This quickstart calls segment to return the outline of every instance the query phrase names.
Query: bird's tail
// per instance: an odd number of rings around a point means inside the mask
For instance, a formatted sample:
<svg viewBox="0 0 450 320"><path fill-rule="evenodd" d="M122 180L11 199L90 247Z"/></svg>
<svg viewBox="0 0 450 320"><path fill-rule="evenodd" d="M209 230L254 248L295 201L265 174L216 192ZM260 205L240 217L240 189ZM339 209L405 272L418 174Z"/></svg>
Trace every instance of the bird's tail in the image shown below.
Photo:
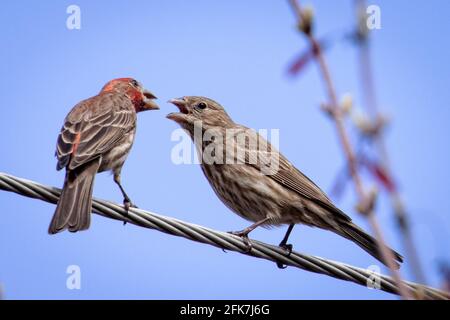
<svg viewBox="0 0 450 320"><path fill-rule="evenodd" d="M72 232L88 229L90 224L90 216L92 209L92 196L94 179L100 165L100 159L96 159L74 170L68 170L66 176L62 192L48 230L49 234L55 234L66 229Z"/></svg>
<svg viewBox="0 0 450 320"><path fill-rule="evenodd" d="M368 253L381 262L385 264L382 257L377 241L373 237L369 235L360 228L351 222L344 223L346 224L341 224L339 230L336 232L344 237L354 242ZM395 266L397 270L403 261L403 257L398 253L392 249L388 248L390 250L395 258Z"/></svg>

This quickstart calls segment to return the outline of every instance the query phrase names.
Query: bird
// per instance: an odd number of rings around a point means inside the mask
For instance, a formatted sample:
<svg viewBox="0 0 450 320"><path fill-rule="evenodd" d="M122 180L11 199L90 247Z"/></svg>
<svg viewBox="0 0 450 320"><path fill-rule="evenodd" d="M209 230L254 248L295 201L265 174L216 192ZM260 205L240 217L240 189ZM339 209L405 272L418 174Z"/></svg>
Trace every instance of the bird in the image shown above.
<svg viewBox="0 0 450 320"><path fill-rule="evenodd" d="M279 246L285 249L289 256L293 245L286 243L296 223L331 231L353 242L385 265L377 241L354 223L351 218L335 206L326 194L310 179L299 170L285 157L265 139L255 131L234 122L222 106L214 100L199 96L183 96L185 97L168 100L180 110L165 116L183 128L194 142L200 161L201 169L218 198L232 211L253 224L242 230L230 233L243 238L246 243L251 245L248 238L249 233L259 226L268 228L277 226L288 225L287 231ZM399 268L403 258L400 254L389 248L396 260L395 267Z"/></svg>
<svg viewBox="0 0 450 320"><path fill-rule="evenodd" d="M136 131L137 113L149 110L155 110L160 109L155 102L156 96L148 90L144 89L140 82L132 78L117 78L106 83L98 94L76 104L68 114L58 136L55 154L57 158L57 170L66 169L66 173L63 188L48 230L48 234L55 234L67 229L71 232L75 232L88 229L90 225L90 214L92 210L92 195L95 175L99 172L112 171L114 181L119 187L124 199L123 203L127 212L133 204L121 184L121 169L132 147Z"/></svg>

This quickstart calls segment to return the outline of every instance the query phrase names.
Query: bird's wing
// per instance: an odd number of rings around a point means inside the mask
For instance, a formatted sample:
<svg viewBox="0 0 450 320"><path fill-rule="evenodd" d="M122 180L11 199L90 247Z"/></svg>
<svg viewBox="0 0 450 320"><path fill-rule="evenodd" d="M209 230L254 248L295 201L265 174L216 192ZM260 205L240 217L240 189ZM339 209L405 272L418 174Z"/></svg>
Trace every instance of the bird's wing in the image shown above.
<svg viewBox="0 0 450 320"><path fill-rule="evenodd" d="M351 218L337 208L320 188L311 180L290 163L287 159L266 140L261 135L257 134L258 139L258 143L251 145L248 143L249 139L245 140L246 159L245 163L254 167L259 171L285 187L297 193L302 197L308 199L330 212L334 213L338 217L346 221L351 221ZM238 149L243 145L238 143L237 147ZM246 127L242 130L249 130ZM270 169L268 169L269 166L274 166Z"/></svg>
<svg viewBox="0 0 450 320"><path fill-rule="evenodd" d="M77 104L67 116L58 138L56 154L58 159L57 170L67 166L70 169L74 169L96 158L105 152L116 146L126 133L134 129L136 124L136 115L131 101L122 95L114 94L108 94L98 95Z"/></svg>

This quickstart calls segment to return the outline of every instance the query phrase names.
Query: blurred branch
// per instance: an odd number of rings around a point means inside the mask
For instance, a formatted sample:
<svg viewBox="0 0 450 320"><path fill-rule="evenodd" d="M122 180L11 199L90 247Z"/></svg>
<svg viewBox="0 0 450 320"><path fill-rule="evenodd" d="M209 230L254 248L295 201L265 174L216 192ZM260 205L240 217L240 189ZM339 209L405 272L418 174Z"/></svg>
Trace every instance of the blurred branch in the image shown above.
<svg viewBox="0 0 450 320"><path fill-rule="evenodd" d="M288 69L288 74L292 76L295 76L305 69L306 66L310 64L310 62L314 60L316 53L313 48L308 48L298 56L290 65ZM323 39L319 41L322 50L326 50L330 45L330 40L328 39Z"/></svg>
<svg viewBox="0 0 450 320"><path fill-rule="evenodd" d="M399 271L395 269L395 260L393 254L386 246L382 232L373 210L375 199L370 196L364 189L363 183L358 171L358 165L344 122L344 115L338 102L335 89L328 66L326 62L319 43L315 37L313 31L314 25L312 9L303 9L297 0L289 0L297 19L299 29L307 39L315 54L315 58L318 64L327 93L329 99L326 110L335 125L338 138L341 144L359 201L357 206L359 211L368 221L377 240L381 255L385 264L389 267L392 277L396 281L400 294L404 300L412 298L401 279Z"/></svg>
<svg viewBox="0 0 450 320"><path fill-rule="evenodd" d="M251 239L253 249L248 253L248 246L242 238L231 234L214 230L204 227L139 209L131 208L128 213L124 210L123 206L107 201L93 198L93 211L105 217L128 222L138 226L152 229L172 235L224 249L275 262L279 262L308 271L325 275L346 281L350 281L363 286L368 286L374 283L379 284L380 290L398 294L397 282L389 277L342 263L318 257L303 254L293 251L288 257L282 248ZM0 190L3 190L16 193L20 195L45 201L51 203L57 203L61 190L56 188L42 185L35 182L0 173ZM427 299L450 299L450 294L437 289L410 282L402 282L403 287L412 295L422 291Z"/></svg>
<svg viewBox="0 0 450 320"><path fill-rule="evenodd" d="M402 198L395 183L395 179L391 169L389 157L384 138L383 130L377 130L370 136L375 142L381 161L381 166L375 173L376 178L384 177L382 182L391 182L388 184L384 183L386 189L389 194L392 207L401 233L405 251L411 265L415 280L421 283L426 283L426 279L419 260L416 248L414 243L407 212ZM372 124L376 124L379 120L383 118L379 110L372 68L372 63L369 38L370 30L368 30L366 22L366 0L354 0L358 21L356 32L356 37L359 50L359 56L360 74L363 94L365 99L365 105Z"/></svg>

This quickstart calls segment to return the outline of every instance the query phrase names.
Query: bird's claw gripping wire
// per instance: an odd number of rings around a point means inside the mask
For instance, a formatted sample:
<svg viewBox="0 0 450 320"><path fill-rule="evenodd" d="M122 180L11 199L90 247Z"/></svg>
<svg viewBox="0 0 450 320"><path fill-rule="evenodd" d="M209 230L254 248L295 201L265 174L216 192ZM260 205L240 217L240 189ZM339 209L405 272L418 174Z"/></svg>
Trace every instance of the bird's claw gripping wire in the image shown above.
<svg viewBox="0 0 450 320"><path fill-rule="evenodd" d="M286 251L286 255L288 258L291 254L293 249L293 245L292 244L288 244L283 241L279 244L279 247ZM283 269L287 268L287 266L280 262L277 262L277 266L279 269Z"/></svg>
<svg viewBox="0 0 450 320"><path fill-rule="evenodd" d="M254 223L250 226L240 231L234 231L228 232L228 233L241 237L247 247L247 249L243 252L245 253L249 253L252 249L252 245L250 240L249 239L248 234L258 227L264 224L272 218L268 217L267 217Z"/></svg>
<svg viewBox="0 0 450 320"><path fill-rule="evenodd" d="M138 208L137 206L133 204L131 200L127 197L128 198L124 198L123 203L124 208L126 212L125 216L128 217L129 209L132 208ZM123 225L125 225L128 223L125 221L124 220Z"/></svg>
<svg viewBox="0 0 450 320"><path fill-rule="evenodd" d="M246 246L246 248L244 252L247 253L251 252L253 245L252 247L251 241L250 241L248 236L249 232L248 230L243 230L241 231L229 231L228 233L239 237L241 238Z"/></svg>
<svg viewBox="0 0 450 320"><path fill-rule="evenodd" d="M291 255L293 247L292 244L287 244L287 242L292 231L295 225L296 224L291 223L289 226L285 235L281 242L280 241L279 247L283 249L287 252L286 256L288 257ZM277 262L277 267L281 269L284 269L288 267L280 262Z"/></svg>

